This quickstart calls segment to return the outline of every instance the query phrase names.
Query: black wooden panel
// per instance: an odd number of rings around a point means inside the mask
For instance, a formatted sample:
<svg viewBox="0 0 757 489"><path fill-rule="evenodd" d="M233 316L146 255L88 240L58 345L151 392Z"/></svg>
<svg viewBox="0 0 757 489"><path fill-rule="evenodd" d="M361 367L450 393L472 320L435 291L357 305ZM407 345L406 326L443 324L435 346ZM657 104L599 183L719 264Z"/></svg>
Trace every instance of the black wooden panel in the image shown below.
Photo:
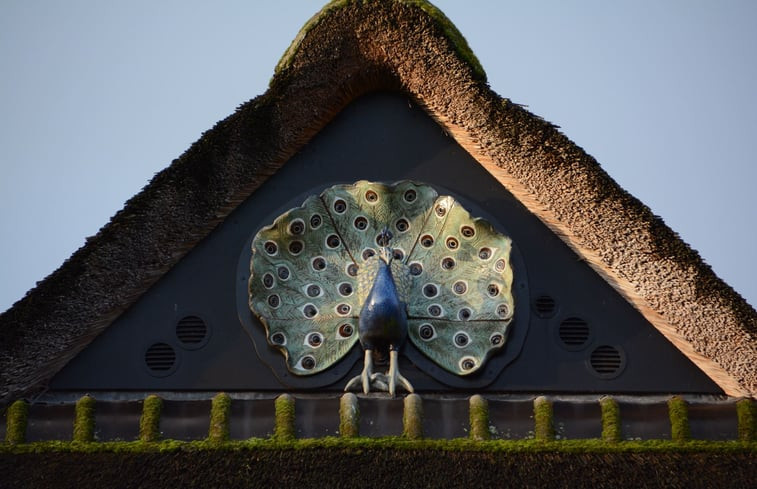
<svg viewBox="0 0 757 489"><path fill-rule="evenodd" d="M52 389L88 391L128 389L134 390L277 391L293 389L341 391L348 377L360 373L360 347L334 368L310 377L295 377L285 370L283 357L265 343L260 325L247 309L246 289L251 240L255 233L283 212L302 203L306 197L332 185L364 179L390 182L406 178L432 184L442 194L453 194L473 215L484 217L514 240L516 320L504 352L479 374L463 378L431 370L434 366L408 344L402 361L407 376L419 392L439 392L453 388L479 392L604 393L722 393L718 387L673 346L633 308L495 180L418 107L399 95L377 94L361 98L346 109L218 227L51 381ZM177 324L186 317L202 318L207 328L207 336L190 344L176 332Z"/></svg>

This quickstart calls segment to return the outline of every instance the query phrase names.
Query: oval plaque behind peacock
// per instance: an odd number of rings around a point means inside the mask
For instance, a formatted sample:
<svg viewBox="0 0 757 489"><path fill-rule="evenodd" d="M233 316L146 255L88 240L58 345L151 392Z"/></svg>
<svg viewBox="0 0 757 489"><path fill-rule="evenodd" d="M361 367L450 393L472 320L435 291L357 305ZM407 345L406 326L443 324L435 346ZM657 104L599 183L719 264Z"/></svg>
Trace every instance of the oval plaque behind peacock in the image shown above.
<svg viewBox="0 0 757 489"><path fill-rule="evenodd" d="M468 376L480 370L490 357L504 348L514 313L510 239L495 230L488 221L472 217L452 196L439 196L431 186L403 180L392 185L361 181L351 185L336 185L279 216L272 224L260 230L252 241L251 274L249 284L249 306L264 326L268 343L283 352L289 372L304 376L319 373L338 363L359 341L365 352L363 373L348 382L347 389L384 390L393 395L398 386L412 392L412 386L398 371L397 356L407 338L427 358L453 375ZM372 357L374 352L389 354L389 369L386 373L373 371Z"/></svg>

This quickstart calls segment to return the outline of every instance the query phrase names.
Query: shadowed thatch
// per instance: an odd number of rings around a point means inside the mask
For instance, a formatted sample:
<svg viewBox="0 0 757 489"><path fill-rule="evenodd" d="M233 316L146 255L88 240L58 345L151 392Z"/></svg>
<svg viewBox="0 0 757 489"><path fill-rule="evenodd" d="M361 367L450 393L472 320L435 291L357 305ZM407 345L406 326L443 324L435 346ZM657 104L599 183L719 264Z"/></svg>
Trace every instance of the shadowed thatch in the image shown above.
<svg viewBox="0 0 757 489"><path fill-rule="evenodd" d="M374 90L402 91L422 105L470 154L599 273L669 339L730 395L757 394L757 312L726 284L682 240L644 205L619 187L590 156L545 121L490 91L478 62L448 20L425 2L378 0L370 2L340 1L328 5L306 26L282 59L266 93L248 102L201 137L187 152L160 173L81 249L0 318L0 399L6 401L44 387L46 382L141 295L352 100Z"/></svg>

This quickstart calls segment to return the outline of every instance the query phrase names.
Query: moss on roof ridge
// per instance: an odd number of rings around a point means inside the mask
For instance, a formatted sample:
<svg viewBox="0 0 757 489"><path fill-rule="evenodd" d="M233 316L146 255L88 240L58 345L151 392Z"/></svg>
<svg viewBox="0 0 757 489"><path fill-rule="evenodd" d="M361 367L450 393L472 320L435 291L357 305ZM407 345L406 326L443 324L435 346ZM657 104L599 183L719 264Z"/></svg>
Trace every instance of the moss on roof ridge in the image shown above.
<svg viewBox="0 0 757 489"><path fill-rule="evenodd" d="M388 1L418 8L427 14L442 30L453 46L455 51L462 60L471 66L477 78L486 82L486 73L462 34L445 14L437 7L426 0L388 0ZM299 49L302 42L309 32L320 24L325 18L342 8L355 4L365 4L381 0L332 0L308 20L297 34L290 45L284 53L274 69L274 77L290 66Z"/></svg>

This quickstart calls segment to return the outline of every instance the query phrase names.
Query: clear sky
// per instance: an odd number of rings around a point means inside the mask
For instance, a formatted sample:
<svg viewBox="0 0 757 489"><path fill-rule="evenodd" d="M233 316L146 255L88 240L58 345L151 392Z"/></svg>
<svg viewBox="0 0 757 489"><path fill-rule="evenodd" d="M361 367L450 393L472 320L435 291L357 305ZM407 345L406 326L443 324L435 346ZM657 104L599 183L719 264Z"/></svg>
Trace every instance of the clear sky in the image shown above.
<svg viewBox="0 0 757 489"><path fill-rule="evenodd" d="M264 92L277 61L306 20L326 1L197 1L3 0L0 4L0 280L0 311L5 310L70 256L157 173L240 104ZM756 264L751 259L756 240L757 177L757 2L750 0L529 1L439 0L435 3L459 28L480 60L495 91L561 127L566 135L598 160L610 175L659 215L705 258L718 274L753 304L757 304Z"/></svg>

